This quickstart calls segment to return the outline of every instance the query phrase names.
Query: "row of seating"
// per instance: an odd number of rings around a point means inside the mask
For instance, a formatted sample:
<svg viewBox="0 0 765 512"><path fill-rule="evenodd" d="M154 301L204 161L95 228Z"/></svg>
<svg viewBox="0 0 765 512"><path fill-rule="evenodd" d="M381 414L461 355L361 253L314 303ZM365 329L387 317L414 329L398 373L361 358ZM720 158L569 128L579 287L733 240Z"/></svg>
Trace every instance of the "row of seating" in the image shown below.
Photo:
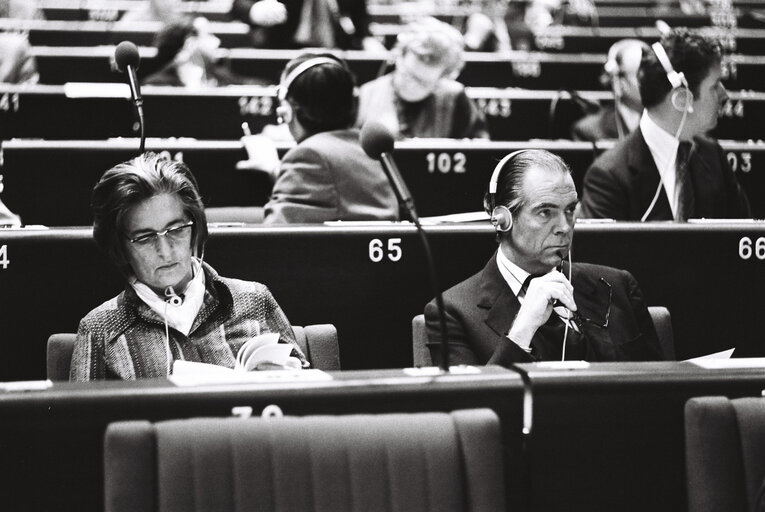
<svg viewBox="0 0 765 512"><path fill-rule="evenodd" d="M61 86L40 85L28 87L22 86L0 85L0 141L14 138L85 139L95 140L134 135L131 107L124 97L129 92L126 84L122 87L111 84L70 84ZM266 124L276 124L276 87L246 86L222 88L203 91L147 86L142 91L147 119L147 137L189 137L220 140L237 139L242 136L241 123L247 121L253 133L259 133ZM570 138L570 126L582 116L584 108L592 108L598 103L611 104L612 93L603 91L570 92L566 91L505 89L482 87L468 87L465 92L485 115L492 140L518 140ZM731 91L729 100L722 108L718 126L712 134L719 138L729 140L765 139L765 128L758 121L765 113L765 93L745 91ZM71 119L76 116L80 121L72 126Z"/></svg>
<svg viewBox="0 0 765 512"><path fill-rule="evenodd" d="M467 86L482 87L521 87L527 89L551 89L596 90L600 88L599 77L606 59L605 50L622 37L614 36L605 47L592 53L571 53L527 52L513 52L502 56L489 53L471 53L466 56L464 69L458 79ZM63 84L67 82L120 82L123 78L111 68L109 61L114 52L113 46L35 46L30 51L37 61L41 84ZM287 61L299 53L291 50L265 50L238 48L221 52L221 56L228 61L235 72L276 83ZM765 57L761 55L736 54L726 57L723 66L726 87L731 90L759 90L763 80ZM340 53L348 63L360 84L377 77L387 65L388 56L374 53L350 51ZM151 70L151 58L156 54L152 48L139 48L143 63L142 73ZM119 36L106 44L113 45L126 38ZM657 41L657 37L645 37L649 41Z"/></svg>
<svg viewBox="0 0 765 512"><path fill-rule="evenodd" d="M592 22L600 26L649 26L657 19L662 19L673 26L708 26L720 21L712 14L685 13L680 6L669 3L641 5L636 2L594 2L596 9ZM40 4L46 20L87 21L116 21L128 11L135 8L133 0L78 0L67 3L47 1ZM204 17L212 21L226 21L230 19L228 2L213 1L199 2L186 1L180 4L179 11L184 14ZM368 4L367 8L372 23L390 24L395 23L401 24L411 17L413 9L401 4L387 5ZM421 5L415 5L418 15L430 15L461 27L469 15L476 10L474 6L434 7L430 9ZM763 21L750 11L753 6L735 5L732 18L738 27L762 27Z"/></svg>
<svg viewBox="0 0 765 512"><path fill-rule="evenodd" d="M390 506L412 510L439 510L499 511L520 509L505 492L500 425L497 415L488 408L437 413L427 413L239 419L202 418L151 423L143 420L110 424L104 439L106 511L192 510L212 505L217 510L238 510L243 506L321 510L375 510ZM690 399L684 408L689 512L757 510L763 505L765 398L698 397ZM222 483L220 474L231 476ZM202 483L190 489L191 482Z"/></svg>
<svg viewBox="0 0 765 512"><path fill-rule="evenodd" d="M212 227L205 258L220 274L267 284L293 325L332 324L337 328L342 369L398 368L413 366L412 320L433 296L426 270L422 246L414 228L408 225L368 226L344 223L332 226L258 227ZM765 303L762 294L765 224L743 222L735 224L577 224L572 259L626 268L638 279L648 305L663 305L671 311L676 358L684 359L736 347L736 356L764 355L757 321ZM46 341L52 333L75 332L80 317L124 288L124 279L94 244L90 228L59 228L55 229L0 230L0 337L6 357L0 359L0 381L45 378ZM496 249L492 226L486 224L427 227L442 288L448 288L482 269ZM42 293L55 281L58 290L77 290L77 293ZM23 321L35 310L35 321Z"/></svg>
<svg viewBox="0 0 765 512"><path fill-rule="evenodd" d="M89 202L92 188L105 169L134 156L139 142L135 138L117 141L10 141L2 144L4 190L2 198L6 205L21 216L24 223L54 226L79 226L93 223ZM512 151L530 147L546 149L561 156L571 167L575 184L579 191L586 171L596 155L612 146L613 140L596 144L566 141L499 142L434 140L423 139L398 142L393 155L423 216L436 216L481 210L491 170L502 157ZM146 148L184 161L192 170L198 180L203 199L207 207L252 207L265 205L271 191L270 179L265 173L237 170L237 162L247 159L247 155L239 141L148 140ZM765 175L762 171L765 160L765 145L758 143L723 142L722 146L744 189L748 194L755 218L765 218ZM243 221L253 218L245 209L242 217L225 219ZM277 148L282 155L291 145L281 143Z"/></svg>
<svg viewBox="0 0 765 512"><path fill-rule="evenodd" d="M501 486L507 497L508 510L650 510L658 512L684 510L695 499L686 493L683 409L689 398L711 395L737 397L758 395L765 383L761 367L711 369L688 363L598 364L581 369L525 364L512 371L492 367L440 375L421 370L394 370L370 372L333 372L316 381L275 380L225 385L211 383L189 386L162 379L141 382L72 384L59 382L37 392L0 390L0 437L3 449L0 485L5 507L33 511L54 509L62 503L85 512L104 510L104 498L119 485L112 472L104 482L104 433L111 422L129 420L158 421L229 416L233 407L247 406L257 413L272 404L290 416L390 413L447 412L467 408L490 408L498 419L501 448L492 455L500 455L505 477ZM146 479L139 489L141 496L156 496L155 487ZM303 446L296 441L279 444L299 457ZM204 467L218 468L218 477L229 473L208 458ZM730 445L727 437L720 445L705 440L713 450ZM718 476L710 485L721 485L731 480ZM131 470L133 478L154 473ZM143 461L136 450L133 464ZM228 424L248 420L227 418ZM46 492L39 492L39 482L44 482ZM153 444L149 431L143 440ZM136 467L124 461L122 469ZM433 434L420 427L424 436ZM738 456L734 449L726 455Z"/></svg>
<svg viewBox="0 0 765 512"><path fill-rule="evenodd" d="M150 46L157 31L161 26L161 22L137 22L127 25L96 21L57 21L0 19L0 30L28 30L32 46L92 46L118 43L126 38L139 46ZM624 27L582 27L554 25L538 31L533 35L536 48L547 51L572 53L604 53L617 40L630 37L651 41L659 40L660 35L657 28L650 26ZM763 35L763 28L753 28L705 27L711 35L723 38L727 51L749 55L763 55L763 49L759 42ZM248 25L240 22L211 22L211 30L220 40L223 48L247 48L253 46ZM391 47L402 25L396 24L377 24L370 27L373 35L386 40L386 46Z"/></svg>

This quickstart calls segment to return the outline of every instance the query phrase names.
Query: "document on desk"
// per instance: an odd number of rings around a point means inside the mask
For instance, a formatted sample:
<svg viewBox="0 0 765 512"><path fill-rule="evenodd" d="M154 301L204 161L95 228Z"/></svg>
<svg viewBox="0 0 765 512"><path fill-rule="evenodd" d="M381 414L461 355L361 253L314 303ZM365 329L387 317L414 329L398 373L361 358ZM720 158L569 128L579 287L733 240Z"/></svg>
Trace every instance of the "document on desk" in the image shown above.
<svg viewBox="0 0 765 512"><path fill-rule="evenodd" d="M725 369L748 368L765 368L765 358L745 358L731 359L731 357L736 347L699 357L686 360L700 367L708 369Z"/></svg>
<svg viewBox="0 0 765 512"><path fill-rule="evenodd" d="M210 364L178 360L173 363L173 374L167 378L177 386L196 386L213 384L262 383L308 382L331 381L332 376L323 371L316 369L287 369L255 371L243 371Z"/></svg>

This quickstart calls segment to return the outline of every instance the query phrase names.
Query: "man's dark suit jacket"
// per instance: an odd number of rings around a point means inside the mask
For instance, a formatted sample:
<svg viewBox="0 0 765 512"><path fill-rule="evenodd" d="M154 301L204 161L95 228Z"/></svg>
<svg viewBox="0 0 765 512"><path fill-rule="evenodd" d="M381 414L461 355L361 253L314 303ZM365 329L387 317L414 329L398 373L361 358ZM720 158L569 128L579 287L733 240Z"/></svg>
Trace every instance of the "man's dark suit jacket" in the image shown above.
<svg viewBox="0 0 765 512"><path fill-rule="evenodd" d="M639 221L650 205L660 182L658 170L640 129L638 129L598 158L589 168L584 178L581 206L581 217L606 218L629 221ZM715 141L698 136L695 140L696 148L692 155L689 167L695 196L695 207L694 218L744 218L751 217L748 201L729 165L722 149ZM663 186L658 199L646 220L673 220L673 215Z"/></svg>
<svg viewBox="0 0 765 512"><path fill-rule="evenodd" d="M629 272L603 266L575 262L571 279L574 289L574 298L580 315L591 320L581 323L581 330L595 352L586 358L591 361L636 361L661 359L661 350L656 332L637 282ZM539 359L525 351L506 337L520 308L520 303L498 269L495 254L482 271L444 292L443 296L446 314L451 364L493 364L508 366L513 363L532 362ZM425 312L428 343L434 363L440 362L439 329L438 313L434 300L426 305ZM532 347L563 341L541 339L544 335L538 330L531 342ZM565 265L564 274L569 274Z"/></svg>
<svg viewBox="0 0 765 512"><path fill-rule="evenodd" d="M613 105L607 105L600 108L596 113L588 115L581 119L575 122L572 128L572 138L575 140L596 142L605 139L614 139L618 138L617 120L615 109Z"/></svg>
<svg viewBox="0 0 765 512"><path fill-rule="evenodd" d="M234 0L232 5L231 12L232 17L252 25L253 43L255 47L264 48L295 48L299 46L293 40L299 24L303 6L303 0L278 0L286 6L287 18L285 23L269 27L261 27L253 25L249 17L249 13L256 0ZM333 25L336 43L336 47L342 49L361 49L363 39L369 35L369 19L365 0L337 0L339 14L348 18L352 21L355 28L355 33L349 34L344 31L336 19Z"/></svg>

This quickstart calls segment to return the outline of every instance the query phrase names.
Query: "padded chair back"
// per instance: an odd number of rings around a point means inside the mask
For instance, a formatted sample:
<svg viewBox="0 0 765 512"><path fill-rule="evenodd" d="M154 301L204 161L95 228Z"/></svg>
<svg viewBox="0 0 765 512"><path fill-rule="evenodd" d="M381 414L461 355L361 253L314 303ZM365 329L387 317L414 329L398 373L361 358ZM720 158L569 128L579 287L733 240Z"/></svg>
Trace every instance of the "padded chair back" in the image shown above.
<svg viewBox="0 0 765 512"><path fill-rule="evenodd" d="M328 512L375 510L458 511L505 511L504 473L499 421L495 413L487 408L443 413L428 413L235 419L200 418L159 422L136 421L112 423L105 433L105 511L110 512L148 512L212 510L220 511L267 510L306 510Z"/></svg>
<svg viewBox="0 0 765 512"><path fill-rule="evenodd" d="M686 472L689 512L716 512L765 510L762 493L765 474L765 398L741 398L732 400L725 397L701 397L690 399L685 405Z"/></svg>
<svg viewBox="0 0 765 512"><path fill-rule="evenodd" d="M50 336L47 343L46 362L47 378L53 381L68 381L70 372L71 362L72 355L76 338L76 334L70 333L58 333Z"/></svg>
<svg viewBox="0 0 765 512"><path fill-rule="evenodd" d="M660 306L649 306L648 310L656 330L662 351L664 360L675 360L674 340L670 312L666 307ZM430 352L427 345L427 336L425 325L424 315L421 314L414 317L412 321L413 351L413 363L415 367L419 367L432 366L432 360Z"/></svg>
<svg viewBox="0 0 765 512"><path fill-rule="evenodd" d="M329 371L337 371L341 370L337 332L333 324L317 324L303 327L299 326L292 326L298 344L308 359L313 368ZM51 335L48 340L46 358L47 378L54 381L65 381L69 380L71 361L76 335L71 333L61 333Z"/></svg>
<svg viewBox="0 0 765 512"><path fill-rule="evenodd" d="M672 361L676 360L673 331L671 321L671 316L669 311L666 307L660 306L649 306L648 310L656 330L662 352L665 360Z"/></svg>

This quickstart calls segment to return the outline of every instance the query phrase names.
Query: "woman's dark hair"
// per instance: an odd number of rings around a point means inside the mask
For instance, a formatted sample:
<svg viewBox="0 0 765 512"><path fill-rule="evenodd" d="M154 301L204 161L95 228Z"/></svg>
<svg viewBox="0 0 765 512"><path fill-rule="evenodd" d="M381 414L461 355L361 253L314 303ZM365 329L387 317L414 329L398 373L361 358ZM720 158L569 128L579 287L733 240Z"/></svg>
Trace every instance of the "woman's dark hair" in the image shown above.
<svg viewBox="0 0 765 512"><path fill-rule="evenodd" d="M168 159L152 152L148 152L131 160L121 163L106 171L93 189L92 198L92 205L94 217L93 236L99 247L104 250L119 269L126 276L132 273L126 253L125 217L132 208L144 201L158 195L169 194L176 196L182 202L184 213L188 215L193 222L191 246L194 254L202 256L208 235L206 216L195 178L184 163Z"/></svg>
<svg viewBox="0 0 765 512"><path fill-rule="evenodd" d="M698 97L700 83L705 79L713 65L721 63L721 50L719 44L685 28L677 28L662 37L661 44L665 49L674 70L683 73L694 97ZM644 49L638 76L639 86L642 102L645 108L650 108L661 103L672 88L667 78L667 74L652 49Z"/></svg>
<svg viewBox="0 0 765 512"><path fill-rule="evenodd" d="M309 53L298 56L286 65L283 75L285 77L300 64L308 60L319 57L326 57L338 62L316 65L306 70L293 80L286 92L286 98L304 129L311 134L348 128L355 123L357 111L357 99L355 93L355 82L353 74L342 59L328 53Z"/></svg>

